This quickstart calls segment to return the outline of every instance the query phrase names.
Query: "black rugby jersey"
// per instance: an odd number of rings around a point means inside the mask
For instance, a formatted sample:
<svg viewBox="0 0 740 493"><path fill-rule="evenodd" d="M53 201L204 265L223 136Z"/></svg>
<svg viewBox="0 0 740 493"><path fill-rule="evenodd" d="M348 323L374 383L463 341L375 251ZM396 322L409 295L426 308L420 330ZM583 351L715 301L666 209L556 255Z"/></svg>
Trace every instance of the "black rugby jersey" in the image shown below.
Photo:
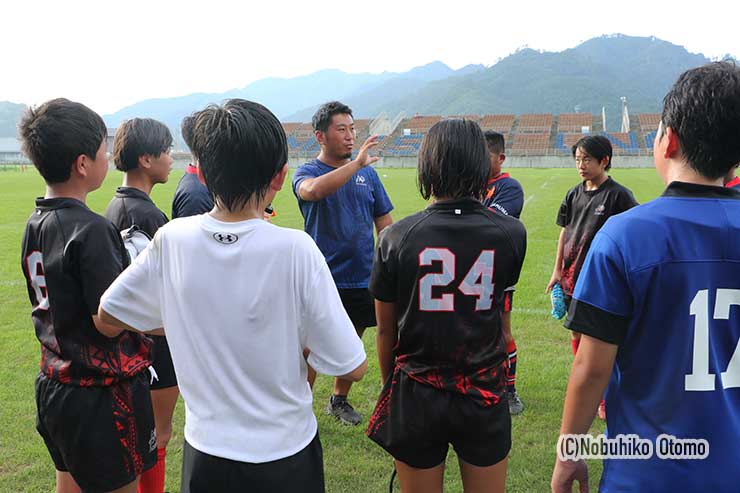
<svg viewBox="0 0 740 493"><path fill-rule="evenodd" d="M29 218L22 241L22 266L32 307L32 318L37 337L41 343L41 371L48 377L66 384L85 386L106 386L130 377L147 368L150 364L149 353L151 342L143 335L127 331L112 339L99 333L94 325L92 316L97 314L100 297L127 264L127 256L119 233L109 221L91 211L84 203L72 198L36 199L36 209Z"/></svg>
<svg viewBox="0 0 740 493"><path fill-rule="evenodd" d="M559 209L556 222L565 229L561 286L565 294L572 296L578 276L594 237L609 217L618 214L638 205L631 191L609 177L596 190L586 191L584 181L568 191Z"/></svg>
<svg viewBox="0 0 740 493"><path fill-rule="evenodd" d="M488 209L476 200L469 198L437 203L388 227L381 233L376 251L370 285L370 289L377 300L397 303L399 341L395 348L396 365L414 380L445 390L472 396L486 405L497 404L505 391L504 370L506 355L501 329L500 313L506 287L516 284L522 267L526 248L526 230L521 222Z"/></svg>
<svg viewBox="0 0 740 493"><path fill-rule="evenodd" d="M167 216L160 210L156 206L149 196L144 192L135 188L129 187L118 187L114 196L107 208L105 212L105 217L115 225L120 231L128 228L135 224L152 238L156 232L160 227L168 222Z"/></svg>

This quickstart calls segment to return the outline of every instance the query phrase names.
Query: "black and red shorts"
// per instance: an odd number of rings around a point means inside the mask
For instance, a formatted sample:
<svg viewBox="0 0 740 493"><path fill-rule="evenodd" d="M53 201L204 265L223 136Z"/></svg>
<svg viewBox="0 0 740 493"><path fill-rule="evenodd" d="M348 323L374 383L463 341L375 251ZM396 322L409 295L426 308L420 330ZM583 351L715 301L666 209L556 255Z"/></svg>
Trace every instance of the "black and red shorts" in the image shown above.
<svg viewBox="0 0 740 493"><path fill-rule="evenodd" d="M85 387L63 384L40 373L36 380L37 429L43 438L57 470L70 473L85 493L111 491L122 487L134 481L144 471L155 465L157 460L157 451L149 383L150 372L144 371L135 376L111 386Z"/></svg>
<svg viewBox="0 0 740 493"><path fill-rule="evenodd" d="M459 458L470 464L481 467L491 466L506 458L511 448L511 421L507 399L503 399L494 405L486 406L469 396L443 390L415 381L397 367L392 377L384 386L366 432L368 436L396 459L412 467L425 469L435 467L446 459L449 443L453 446Z"/></svg>
<svg viewBox="0 0 740 493"><path fill-rule="evenodd" d="M173 363L166 337L162 336L149 336L153 341L151 353L152 357L152 366L156 373L156 377L151 383L151 390L158 390L177 386L177 381Z"/></svg>

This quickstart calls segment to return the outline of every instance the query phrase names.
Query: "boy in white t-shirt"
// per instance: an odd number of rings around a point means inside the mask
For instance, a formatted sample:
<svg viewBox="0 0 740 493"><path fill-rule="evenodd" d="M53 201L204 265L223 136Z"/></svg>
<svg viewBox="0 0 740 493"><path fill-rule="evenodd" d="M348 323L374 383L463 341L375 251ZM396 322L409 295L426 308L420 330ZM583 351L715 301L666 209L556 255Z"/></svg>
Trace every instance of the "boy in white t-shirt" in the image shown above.
<svg viewBox="0 0 740 493"><path fill-rule="evenodd" d="M309 349L308 363L319 372L356 381L363 377L367 367L364 347L342 305L324 257L309 236L302 231L281 228L263 220L263 211L281 188L287 173L287 144L282 125L265 106L235 98L220 106L211 105L195 115L193 151L201 163L198 169L215 200L215 209L207 214L173 220L158 231L150 245L102 296L100 317L121 329L144 331L164 326L186 408L182 493L236 491L248 483L251 491L278 492L324 492L323 463L303 352Z"/></svg>

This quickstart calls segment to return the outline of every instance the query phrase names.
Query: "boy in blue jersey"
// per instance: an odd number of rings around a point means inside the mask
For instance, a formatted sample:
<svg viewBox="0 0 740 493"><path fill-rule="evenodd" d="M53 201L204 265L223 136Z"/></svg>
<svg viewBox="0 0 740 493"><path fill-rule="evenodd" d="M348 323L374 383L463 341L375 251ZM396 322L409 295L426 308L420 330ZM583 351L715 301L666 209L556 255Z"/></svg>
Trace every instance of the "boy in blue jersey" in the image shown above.
<svg viewBox="0 0 740 493"><path fill-rule="evenodd" d="M633 434L654 443L652 456L645 460L605 459L600 492L736 491L740 480L740 471L737 467L737 448L740 441L740 313L732 305L740 305L740 193L722 186L724 177L740 160L740 69L732 62L718 62L684 72L666 96L654 148L655 167L667 187L661 197L609 219L594 239L576 286L565 326L584 334L572 369L565 400L561 435L587 433L606 385L608 437ZM557 459L551 483L553 492L570 492L575 479L586 492L588 475L585 461L566 461ZM706 440L708 455L704 460L666 457L660 436Z"/></svg>
<svg viewBox="0 0 740 493"><path fill-rule="evenodd" d="M368 290L374 249L373 225L378 233L393 222L390 213L393 207L377 174L371 165L380 158L369 156L369 151L377 145L377 136L371 136L361 147L356 158L352 160L355 134L352 110L344 104L334 101L322 105L313 116L312 122L321 150L317 158L299 167L293 175L292 184L304 221L304 229L314 240L326 258L344 306L361 338L365 328L376 326L373 298ZM353 382L336 378L333 394L325 411L344 423L355 425L360 423L361 417L346 399ZM313 383L316 373L309 373L309 383Z"/></svg>
<svg viewBox="0 0 740 493"><path fill-rule="evenodd" d="M172 202L172 218L187 217L206 213L213 209L213 200L205 185L200 180L197 169L198 161L196 157L192 154L192 161L186 168L185 173L178 183ZM181 125L181 134L185 143L192 152L193 130L195 118L191 114L183 119Z"/></svg>
<svg viewBox="0 0 740 493"><path fill-rule="evenodd" d="M524 192L518 181L510 177L508 173L502 173L501 167L506 158L504 153L505 147L505 140L503 135L497 132L489 130L484 133L490 157L491 172L483 202L485 206L505 215L509 215L519 219L524 205ZM524 405L516 390L517 347L511 331L511 315L513 296L516 287L512 286L505 290L503 308L501 316L503 333L506 344L508 363L506 378L507 382L507 390L510 414L517 415L523 413Z"/></svg>

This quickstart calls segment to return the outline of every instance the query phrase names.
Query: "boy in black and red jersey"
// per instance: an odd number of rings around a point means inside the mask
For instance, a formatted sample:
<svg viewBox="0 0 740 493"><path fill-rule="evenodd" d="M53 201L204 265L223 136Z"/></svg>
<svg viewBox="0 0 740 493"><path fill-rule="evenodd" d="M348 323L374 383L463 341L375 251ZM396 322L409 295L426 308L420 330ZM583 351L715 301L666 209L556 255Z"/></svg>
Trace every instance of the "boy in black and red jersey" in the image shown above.
<svg viewBox="0 0 740 493"><path fill-rule="evenodd" d="M483 202L488 207L493 209L497 212L519 219L524 205L524 195L523 190L519 182L507 173L503 173L501 167L506 158L505 153L505 140L503 135L497 132L489 130L484 133L490 156L491 172ZM506 287L502 313L502 328L506 345L506 350L509 363L506 376L509 407L511 415L520 415L524 410L524 405L516 390L517 348L511 329L511 315L515 286Z"/></svg>
<svg viewBox="0 0 740 493"><path fill-rule="evenodd" d="M117 169L124 172L123 185L117 189L104 214L120 231L136 225L152 238L160 227L168 222L167 216L158 209L150 197L151 191L156 184L167 183L173 160L170 154L173 138L168 128L161 122L147 118L134 118L124 122L117 130L113 145L113 160ZM172 419L179 394L175 372L167 340L164 336L153 336L152 359L156 377L151 382L152 400L157 440L157 465L141 476L138 493L162 493L164 489L166 453L166 447L172 433Z"/></svg>
<svg viewBox="0 0 740 493"><path fill-rule="evenodd" d="M559 236L553 273L546 287L546 292L550 292L556 283L560 283L565 297L566 307L569 307L577 279L595 235L611 216L622 213L638 204L630 190L615 181L607 173L612 165L612 147L610 141L604 135L592 135L581 138L571 149L579 174L583 181L568 191L559 209L556 222L562 228ZM580 333L571 331L571 345L574 356L577 352L581 337ZM605 419L605 405L603 400L597 412L601 420Z"/></svg>
<svg viewBox="0 0 740 493"><path fill-rule="evenodd" d="M92 491L135 492L139 475L156 463L156 441L149 389L150 341L142 335L128 332L114 338L105 337L98 330L103 324L96 315L100 297L129 261L119 233L110 222L88 209L85 202L88 193L99 188L107 172L106 127L99 115L83 105L63 99L55 99L27 112L19 127L24 150L47 183L45 197L37 199L36 208L28 221L22 242L22 266L32 307L32 319L41 347L41 370L36 380L37 428L44 440L57 470L57 493Z"/></svg>
<svg viewBox="0 0 740 493"><path fill-rule="evenodd" d="M501 310L505 288L517 283L525 254L526 232L522 222L489 209L480 202L489 176L489 158L483 133L474 121L450 119L435 124L424 139L419 156L418 182L423 198L435 197L433 205L392 225L381 233L373 265L370 288L376 300L378 359L384 385L366 434L394 457L402 491L441 491L447 449L451 442L459 458L464 490L478 491L483 484L495 492L504 492L507 458L511 445L511 424L507 398L505 372L507 357L501 327Z"/></svg>

